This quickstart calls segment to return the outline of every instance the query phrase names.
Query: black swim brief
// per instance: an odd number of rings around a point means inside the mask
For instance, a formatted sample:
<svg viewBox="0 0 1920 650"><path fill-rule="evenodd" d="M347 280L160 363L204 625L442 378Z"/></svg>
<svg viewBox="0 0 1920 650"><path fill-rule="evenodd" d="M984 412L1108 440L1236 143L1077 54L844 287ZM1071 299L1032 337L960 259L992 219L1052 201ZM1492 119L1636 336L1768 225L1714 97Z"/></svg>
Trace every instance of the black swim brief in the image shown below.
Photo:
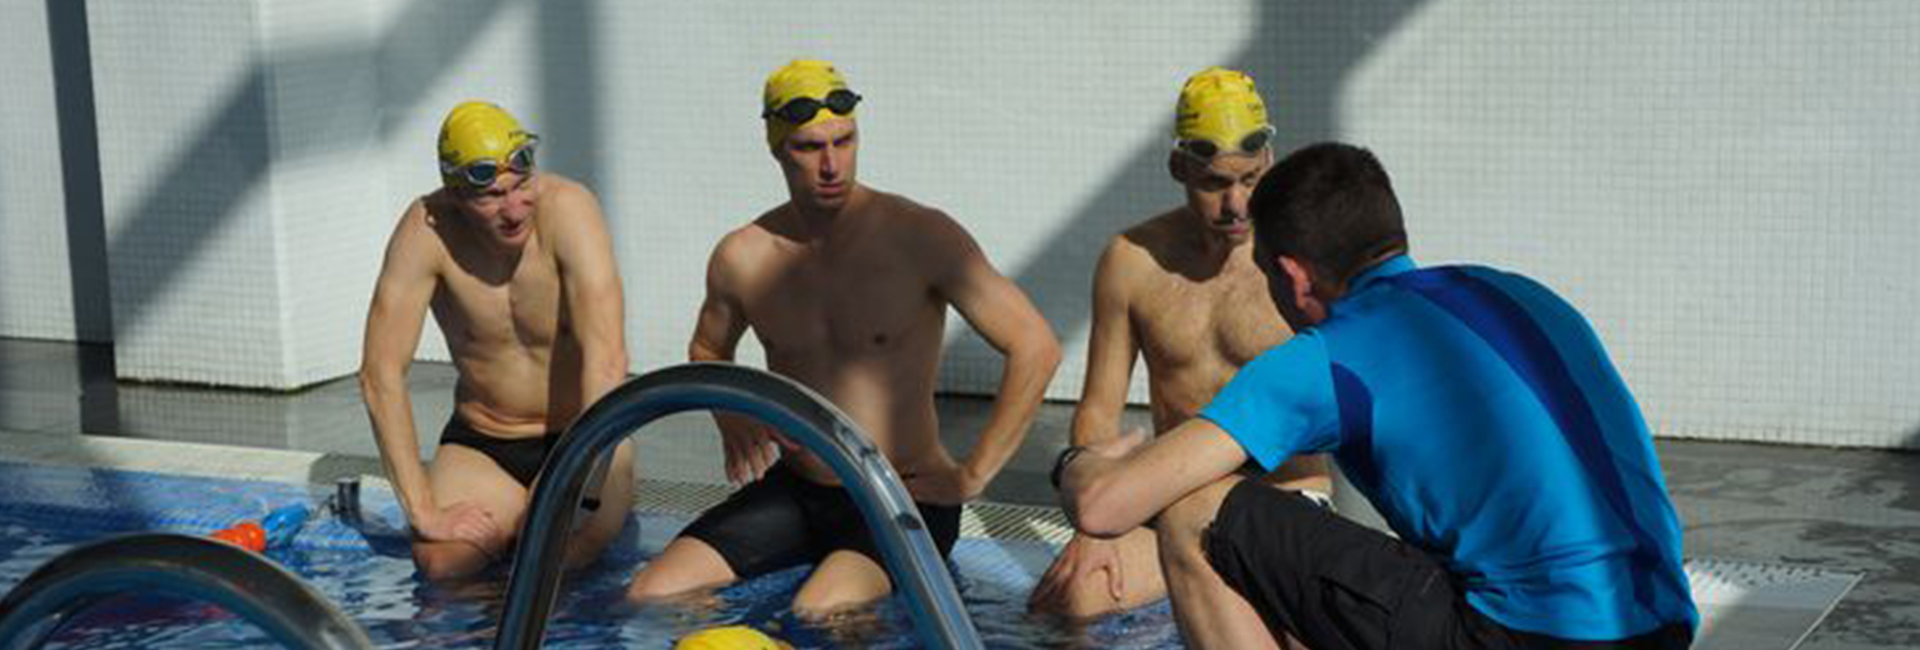
<svg viewBox="0 0 1920 650"><path fill-rule="evenodd" d="M558 432L552 432L538 437L509 439L490 436L476 430L456 416L449 420L441 435L439 445L456 444L473 449L487 456L523 486L531 486L545 461L560 437Z"/></svg>
<svg viewBox="0 0 1920 650"><path fill-rule="evenodd" d="M802 478L782 463L770 469L763 478L737 490L726 501L708 510L679 534L701 540L717 551L737 576L748 578L803 564L816 563L836 550L852 550L884 564L867 526L850 494L843 487L817 484ZM961 507L915 503L942 557L949 555L959 533Z"/></svg>

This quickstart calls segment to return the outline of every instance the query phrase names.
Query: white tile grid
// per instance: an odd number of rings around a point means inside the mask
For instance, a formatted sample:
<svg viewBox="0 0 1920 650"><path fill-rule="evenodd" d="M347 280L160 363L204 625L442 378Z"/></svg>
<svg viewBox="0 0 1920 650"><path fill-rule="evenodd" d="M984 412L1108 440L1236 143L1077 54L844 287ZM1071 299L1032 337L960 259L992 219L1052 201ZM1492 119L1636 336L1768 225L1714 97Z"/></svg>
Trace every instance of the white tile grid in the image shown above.
<svg viewBox="0 0 1920 650"><path fill-rule="evenodd" d="M1554 7L1523 13L1492 6L1441 6L1409 29L1445 36L1395 35L1427 49L1390 50L1370 64L1347 99L1355 138L1375 145L1399 182L1422 260L1481 260L1523 271L1561 290L1592 318L1661 433L1800 442L1897 445L1913 431L1917 407L1897 393L1920 359L1885 351L1913 348L1914 291L1863 284L1865 277L1911 277L1912 227L1893 179L1912 170L1910 153L1889 167L1859 164L1887 135L1910 142L1920 130L1894 107L1914 101L1854 76L1883 74L1894 40L1863 47L1816 10L1724 3L1710 6ZM1889 228L1907 236L1877 236Z"/></svg>
<svg viewBox="0 0 1920 650"><path fill-rule="evenodd" d="M270 174L274 200L272 213L280 238L282 311L288 386L306 385L348 374L357 369L365 315L396 209L387 200L387 180L379 146L381 113L373 27L363 4L286 2L269 5L266 46L273 62L270 115L276 162Z"/></svg>
<svg viewBox="0 0 1920 650"><path fill-rule="evenodd" d="M68 340L76 336L67 241L61 155L48 19L43 4L26 4L9 10L9 19L0 29L0 77L8 81L7 109L0 112L0 150L8 153L0 163L0 336Z"/></svg>
<svg viewBox="0 0 1920 650"><path fill-rule="evenodd" d="M1824 5L1725 2L1676 6L1647 2L1603 6L1428 4L1409 14L1389 34L1323 34L1329 45L1364 36L1372 45L1342 87L1335 129L1380 151L1401 183L1423 260L1478 259L1523 270L1564 291L1592 317L1663 433L1816 442L1897 444L1919 418L1903 384L1915 371L1914 294L1896 279L1911 277L1913 147L1915 87L1902 61L1912 59L1916 11L1851 12ZM682 359L707 252L721 233L784 197L775 166L766 157L750 105L766 72L795 55L834 58L866 89L864 179L947 209L969 227L1005 273L1049 269L1025 280L1062 335L1084 336L1075 317L1102 233L1179 200L1170 183L1114 185L1162 133L1165 105L1188 68L1230 62L1259 35L1221 39L1219 27L1254 15L1253 4L1095 12L1018 5L902 11L876 3L866 21L829 20L786 7L746 13L705 7L608 8L594 49L607 61L655 61L671 65L601 65L608 142L601 179L629 287L630 341L639 370ZM474 35L434 34L382 41L380 94L412 103L380 106L389 183L373 217L382 242L399 206L435 181L426 159L440 114L455 101L481 95L507 103L538 129L540 101L526 7L512 4ZM953 390L991 391L999 359L957 324L944 376ZM291 310L358 311L367 287L341 281L310 297L296 271ZM1116 191L1141 213L1082 227L1066 243L1053 239L1086 209ZM303 334L298 316L287 349L355 347L355 326ZM1075 397L1085 349L1072 340L1051 395ZM324 374L337 353L294 353L296 374ZM209 322L250 318L225 306L245 294L209 300ZM344 243L307 252L324 261L363 254L361 244ZM138 41L147 19L97 33ZM1347 60L1285 61L1282 68L1336 68ZM110 177L108 186L137 197L145 190ZM152 275L136 262L115 284ZM422 356L445 358L430 330ZM210 293L198 282L173 281L185 293ZM200 70L181 88L222 78ZM102 147L133 153L116 133ZM459 54L451 68L439 68L440 52ZM217 68L221 51L195 62ZM181 96L223 98L212 88ZM1282 113L1292 99L1269 98Z"/></svg>
<svg viewBox="0 0 1920 650"><path fill-rule="evenodd" d="M94 47L93 57L113 297L117 366L123 377L260 386L274 385L282 378L271 227L264 183L247 183L230 206L210 201L225 192L207 185L260 176L251 170L265 163L267 142L258 82L264 77L252 39L257 24L251 11L209 3L163 7L117 5L88 12ZM199 187L167 187L164 183L180 176L212 180Z"/></svg>

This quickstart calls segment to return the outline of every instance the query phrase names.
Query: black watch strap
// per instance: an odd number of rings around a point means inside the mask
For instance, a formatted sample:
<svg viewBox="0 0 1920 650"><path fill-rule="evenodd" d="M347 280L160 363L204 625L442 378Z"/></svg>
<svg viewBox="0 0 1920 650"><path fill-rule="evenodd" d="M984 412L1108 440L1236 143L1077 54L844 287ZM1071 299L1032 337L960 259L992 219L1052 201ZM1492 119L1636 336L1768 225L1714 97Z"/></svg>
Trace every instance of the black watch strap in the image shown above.
<svg viewBox="0 0 1920 650"><path fill-rule="evenodd" d="M1057 457L1049 477L1052 485L1057 491L1060 487L1064 472L1069 464L1084 452L1088 451L1087 447L1079 445L1073 445L1064 449Z"/></svg>

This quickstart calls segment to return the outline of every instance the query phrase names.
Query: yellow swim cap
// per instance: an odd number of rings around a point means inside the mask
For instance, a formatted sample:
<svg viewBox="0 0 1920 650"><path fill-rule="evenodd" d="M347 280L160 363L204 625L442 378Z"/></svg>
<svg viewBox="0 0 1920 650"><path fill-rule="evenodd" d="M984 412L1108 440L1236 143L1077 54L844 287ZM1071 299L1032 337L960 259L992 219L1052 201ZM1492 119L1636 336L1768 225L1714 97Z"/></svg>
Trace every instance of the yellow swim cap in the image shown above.
<svg viewBox="0 0 1920 650"><path fill-rule="evenodd" d="M763 113L769 146L778 148L795 130L836 117L853 117L852 105L847 105L844 114L833 110L820 110L801 123L795 123L774 114L795 99L806 98L825 103L833 92L849 90L846 81L830 62L816 60L795 60L771 74L766 80L763 92ZM853 94L853 99L857 104L858 96Z"/></svg>
<svg viewBox="0 0 1920 650"><path fill-rule="evenodd" d="M479 101L466 101L453 108L443 122L438 141L438 154L444 181L451 185L455 182L454 171L480 160L491 160L505 166L512 155L535 137L526 131L512 115L495 104Z"/></svg>
<svg viewBox="0 0 1920 650"><path fill-rule="evenodd" d="M778 641L759 631L747 626L726 626L703 630L683 638L674 646L674 650L791 650L791 645Z"/></svg>
<svg viewBox="0 0 1920 650"><path fill-rule="evenodd" d="M1257 91L1252 78L1243 73L1218 67L1210 67L1189 78L1183 87L1176 108L1175 136L1178 143L1211 142L1213 146L1210 151L1205 146L1181 147L1207 157L1222 151L1253 153L1266 146L1268 137L1263 137L1254 142L1247 137L1257 132L1271 137L1272 130L1264 103Z"/></svg>

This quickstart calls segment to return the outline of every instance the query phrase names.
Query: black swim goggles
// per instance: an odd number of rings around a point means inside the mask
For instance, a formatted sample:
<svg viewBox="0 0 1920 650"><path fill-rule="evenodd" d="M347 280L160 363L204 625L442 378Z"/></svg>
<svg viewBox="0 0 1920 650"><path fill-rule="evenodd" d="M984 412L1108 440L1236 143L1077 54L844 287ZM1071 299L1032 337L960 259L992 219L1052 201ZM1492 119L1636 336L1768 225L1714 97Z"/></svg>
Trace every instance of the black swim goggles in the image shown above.
<svg viewBox="0 0 1920 650"><path fill-rule="evenodd" d="M811 120L823 109L831 111L834 115L845 116L852 112L863 97L852 91L844 88L831 91L822 100L804 96L793 99L778 107L763 110L762 119L777 118L795 125L805 124Z"/></svg>
<svg viewBox="0 0 1920 650"><path fill-rule="evenodd" d="M498 179L502 171L501 161L491 158L485 158L462 165L455 165L446 161L441 161L441 171L444 176L459 180L472 188L488 188ZM538 136L529 135L526 141L507 156L504 166L506 170L522 174L530 172L534 167L536 146L539 140Z"/></svg>
<svg viewBox="0 0 1920 650"><path fill-rule="evenodd" d="M1202 160L1209 160L1221 152L1221 147L1211 139L1179 139L1175 141L1175 149ZM1255 154L1268 147L1277 130L1270 125L1266 125L1258 128L1244 136L1238 144L1238 153Z"/></svg>

